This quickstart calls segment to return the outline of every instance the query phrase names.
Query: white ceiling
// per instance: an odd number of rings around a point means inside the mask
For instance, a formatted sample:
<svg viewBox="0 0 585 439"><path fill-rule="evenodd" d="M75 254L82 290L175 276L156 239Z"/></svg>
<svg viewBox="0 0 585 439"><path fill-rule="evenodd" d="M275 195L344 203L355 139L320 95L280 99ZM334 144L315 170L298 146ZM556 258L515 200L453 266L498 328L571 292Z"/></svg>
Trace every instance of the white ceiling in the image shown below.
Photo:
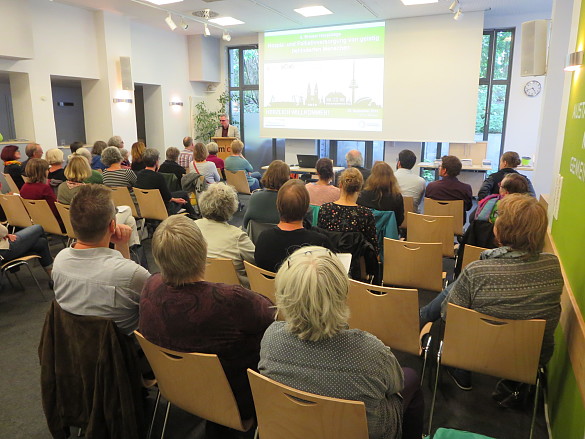
<svg viewBox="0 0 585 439"><path fill-rule="evenodd" d="M409 17L450 13L448 8L452 0L440 0L435 4L410 6L404 6L400 0L185 0L180 2L168 4L160 7L190 17L192 12L208 8L222 16L232 16L246 23L242 25L227 27L232 35L239 36L263 31L301 28ZM169 30L164 21L167 13L129 0L55 0L55 2L73 5L91 9L104 10L125 15L138 22ZM486 15L491 17L532 13L542 14L542 18L550 18L553 0L459 0L463 11L477 11L486 10ZM296 13L293 9L318 4L322 4L335 13L326 16L306 18ZM190 25L186 31L178 27L175 31L188 35L203 33L203 25L197 22L185 20ZM218 29L211 27L212 35L217 36L222 32ZM175 16L174 20L178 25L181 17Z"/></svg>

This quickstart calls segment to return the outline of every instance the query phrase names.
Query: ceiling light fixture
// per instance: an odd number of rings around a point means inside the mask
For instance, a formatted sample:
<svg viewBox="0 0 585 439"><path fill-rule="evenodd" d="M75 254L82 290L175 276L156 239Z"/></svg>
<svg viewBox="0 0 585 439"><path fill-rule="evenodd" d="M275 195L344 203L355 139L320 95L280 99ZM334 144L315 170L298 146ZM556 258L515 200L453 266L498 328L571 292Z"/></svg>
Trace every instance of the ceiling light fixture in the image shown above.
<svg viewBox="0 0 585 439"><path fill-rule="evenodd" d="M449 8L450 11L454 13L459 9L459 0L454 0L451 4Z"/></svg>
<svg viewBox="0 0 585 439"><path fill-rule="evenodd" d="M456 21L462 18L463 16L464 15L462 10L461 7L459 7L453 17Z"/></svg>
<svg viewBox="0 0 585 439"><path fill-rule="evenodd" d="M408 6L425 4L438 3L438 0L401 0L404 5Z"/></svg>
<svg viewBox="0 0 585 439"><path fill-rule="evenodd" d="M204 28L204 36L206 36L206 37L211 35L209 28L207 24L208 23L205 23Z"/></svg>
<svg viewBox="0 0 585 439"><path fill-rule="evenodd" d="M173 20L171 14L169 13L167 17L166 16L165 21L171 30L174 31L177 27L177 26Z"/></svg>
<svg viewBox="0 0 585 439"><path fill-rule="evenodd" d="M187 30L189 26L187 23L186 24L183 18L181 18L180 26L183 30Z"/></svg>
<svg viewBox="0 0 585 439"><path fill-rule="evenodd" d="M582 67L583 63L584 55L584 51L577 51L579 52L575 52L568 54L564 70L567 71L574 71L578 70Z"/></svg>
<svg viewBox="0 0 585 439"><path fill-rule="evenodd" d="M213 18L209 19L209 22L222 26L228 26L244 24L244 22L229 16L227 17L223 17Z"/></svg>
<svg viewBox="0 0 585 439"><path fill-rule="evenodd" d="M305 17L312 17L332 14L334 13L325 7L320 5L318 6L313 6L295 9L293 10L296 12L304 16Z"/></svg>
<svg viewBox="0 0 585 439"><path fill-rule="evenodd" d="M152 3L158 5L163 5L167 4L174 3L182 2L184 0L145 0L148 1L150 3Z"/></svg>
<svg viewBox="0 0 585 439"><path fill-rule="evenodd" d="M222 39L227 42L231 41L231 36L225 29L223 32Z"/></svg>

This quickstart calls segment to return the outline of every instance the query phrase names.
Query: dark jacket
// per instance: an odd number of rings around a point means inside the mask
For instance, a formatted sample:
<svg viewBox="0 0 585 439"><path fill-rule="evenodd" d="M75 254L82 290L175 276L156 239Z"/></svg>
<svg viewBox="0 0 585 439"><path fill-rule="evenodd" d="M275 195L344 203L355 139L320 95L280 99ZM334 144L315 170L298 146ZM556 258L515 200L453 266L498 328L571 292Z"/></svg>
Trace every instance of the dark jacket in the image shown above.
<svg viewBox="0 0 585 439"><path fill-rule="evenodd" d="M460 274L462 265L465 248L465 245L472 245L478 247L488 248L489 249L499 247L493 231L494 226L490 221L472 220L461 240L459 248L457 252L457 258L454 273L455 278Z"/></svg>
<svg viewBox="0 0 585 439"><path fill-rule="evenodd" d="M136 356L135 346L131 338L120 333L112 320L98 317L79 316L63 311L54 300L46 316L38 352L41 366L41 387L43 407L49 429L53 438L63 439L67 437L70 426L83 427L86 438L144 438L144 416L141 393L141 379Z"/></svg>
<svg viewBox="0 0 585 439"><path fill-rule="evenodd" d="M515 169L511 168L504 168L492 174L483 182L481 187L478 193L478 201L481 200L490 195L499 193L500 184L503 179L507 174L512 173L518 173ZM528 183L528 190L530 194L534 197L536 196L533 186L530 180L526 177L525 177Z"/></svg>
<svg viewBox="0 0 585 439"><path fill-rule="evenodd" d="M24 184L24 180L23 180L22 176L24 172L24 166L20 163L13 163L9 165L5 165L3 172L10 175L18 188L20 189Z"/></svg>

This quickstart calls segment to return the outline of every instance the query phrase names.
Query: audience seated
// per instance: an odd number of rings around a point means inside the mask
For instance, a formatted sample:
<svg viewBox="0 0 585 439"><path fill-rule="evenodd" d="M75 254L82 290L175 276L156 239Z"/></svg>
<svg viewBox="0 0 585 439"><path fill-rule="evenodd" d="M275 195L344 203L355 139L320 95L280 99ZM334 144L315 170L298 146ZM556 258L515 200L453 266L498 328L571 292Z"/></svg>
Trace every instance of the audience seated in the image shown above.
<svg viewBox="0 0 585 439"><path fill-rule="evenodd" d="M403 196L413 197L414 206L415 212L419 212L419 205L424 195L425 191L426 181L421 177L411 171L416 163L416 155L410 150L406 149L401 151L398 156L397 168L395 174L398 183Z"/></svg>
<svg viewBox="0 0 585 439"><path fill-rule="evenodd" d="M373 166L370 177L366 180L364 188L358 197L357 204L369 208L382 211L394 211L396 222L398 226L404 221L404 208L403 199L398 184L391 167L386 163L382 161L377 161Z"/></svg>
<svg viewBox="0 0 585 439"><path fill-rule="evenodd" d="M177 160L180 154L179 148L174 147L169 147L166 151L166 159L159 167L159 172L164 173L174 174L177 178L177 180L180 184L182 177L186 172L185 168L184 168L177 163Z"/></svg>
<svg viewBox="0 0 585 439"><path fill-rule="evenodd" d="M481 200L490 195L494 195L499 193L500 184L505 176L509 174L518 174L518 172L514 169L521 164L521 160L517 152L511 151L507 151L501 156L499 167L499 171L493 173L485 179L478 193L478 200ZM531 196L535 197L535 191L529 179L525 177L528 184L528 191Z"/></svg>
<svg viewBox="0 0 585 439"><path fill-rule="evenodd" d="M370 209L359 205L356 202L363 185L363 180L362 173L357 169L351 167L342 172L338 180L340 191L340 197L337 201L323 204L319 212L318 221L318 226L324 229L337 232L361 232L370 244L371 243L376 254L378 254L378 245L375 219Z"/></svg>
<svg viewBox="0 0 585 439"><path fill-rule="evenodd" d="M331 182L334 176L333 171L333 163L331 159L327 158L320 158L316 164L316 169L319 179L316 183L308 183L307 188L310 198L310 204L320 206L325 203L335 201L339 198L340 192L339 188L331 184Z"/></svg>
<svg viewBox="0 0 585 439"><path fill-rule="evenodd" d="M105 170L109 165L104 164L101 159L102 152L109 146L105 142L101 141L96 141L93 146L91 151L92 157L90 164L92 169L97 170Z"/></svg>
<svg viewBox="0 0 585 439"><path fill-rule="evenodd" d="M204 236L207 243L207 258L226 258L232 260L241 284L249 289L249 283L243 262L244 260L255 265L254 252L254 245L246 233L238 227L233 226L227 223L238 209L238 197L234 187L223 184L213 184L199 197L199 208L203 218L195 221Z"/></svg>
<svg viewBox="0 0 585 439"><path fill-rule="evenodd" d="M46 273L50 278L53 261L43 229L40 225L34 225L24 228L13 234L9 234L7 229L4 225L0 224L0 264L4 264L12 260L31 254L36 254L40 256L40 263Z"/></svg>
<svg viewBox="0 0 585 439"><path fill-rule="evenodd" d="M65 179L64 171L63 166L63 153L60 149L56 148L51 148L46 153L46 159L49 165L49 172L47 177L49 186L55 190Z"/></svg>
<svg viewBox="0 0 585 439"><path fill-rule="evenodd" d="M123 169L131 169L131 163L129 159L129 151L126 149L121 147L120 152L122 156L122 160L121 165Z"/></svg>
<svg viewBox="0 0 585 439"><path fill-rule="evenodd" d="M366 181L370 174L370 170L363 167L364 160L362 155L360 151L356 150L349 150L345 156L347 167L346 169L353 168L359 170L363 177L363 181ZM335 175L335 184L339 187L339 177L343 171L338 171Z"/></svg>
<svg viewBox="0 0 585 439"><path fill-rule="evenodd" d="M279 222L279 215L276 205L277 193L280 188L290 177L290 169L288 165L280 160L274 160L269 166L262 179L262 183L263 189L255 192L251 196L243 220L243 227L246 228L250 219L262 223L268 223L275 224Z"/></svg>
<svg viewBox="0 0 585 439"><path fill-rule="evenodd" d="M303 220L309 207L309 194L304 183L297 179L286 181L278 192L276 203L280 221L275 227L262 232L258 239L255 251L256 264L263 269L276 272L284 260L297 249L301 247L311 245L324 247L332 249L332 245L328 237L314 230L308 230L303 227Z"/></svg>
<svg viewBox="0 0 585 439"><path fill-rule="evenodd" d="M102 174L103 173L91 168L92 157L90 151L83 147L78 149L74 153L69 156L69 160L76 155L80 156L85 157L90 165L91 175L83 182L93 184L103 184L103 178Z"/></svg>
<svg viewBox="0 0 585 439"><path fill-rule="evenodd" d="M207 250L206 241L194 222L182 216L172 216L161 223L155 232L152 241L152 254L161 271L151 276L144 287L140 301L140 330L145 338L159 346L177 351L205 353L218 355L236 399L239 410L244 419L254 416L254 407L246 371L248 367L257 371L260 343L265 330L274 319L274 311L270 299L239 286L203 281L205 271ZM221 437L231 437L227 432Z"/></svg>
<svg viewBox="0 0 585 439"><path fill-rule="evenodd" d="M224 170L235 172L242 170L246 173L249 186L251 191L257 190L260 186L259 180L262 175L258 172L254 172L251 164L246 160L242 154L244 144L239 140L233 140L230 147L232 154L224 160Z"/></svg>
<svg viewBox="0 0 585 439"><path fill-rule="evenodd" d="M131 159L132 157L131 165L131 169L136 173L140 171L145 168L145 164L143 160L144 154L146 149L146 145L142 142L134 142L131 148Z"/></svg>
<svg viewBox="0 0 585 439"><path fill-rule="evenodd" d="M108 141L107 146L114 146L120 149L123 148L124 148L124 142L120 136L114 135L116 136L112 136Z"/></svg>
<svg viewBox="0 0 585 439"><path fill-rule="evenodd" d="M424 407L424 401L415 371L411 369L402 369L390 349L374 336L360 329L348 329L349 310L346 303L349 285L345 270L339 259L327 249L312 246L298 249L281 265L276 277L276 299L278 312L286 321L275 321L266 331L262 340L259 367L260 373L288 386L308 392L341 399L363 401L366 408L369 438L374 439L406 438L420 439L422 435Z"/></svg>
<svg viewBox="0 0 585 439"><path fill-rule="evenodd" d="M101 154L101 161L107 167L104 170L102 175L104 185L111 187L132 187L136 184L137 178L136 174L130 169L123 169L121 165L122 159L120 149L114 146L112 146L104 149Z"/></svg>
<svg viewBox="0 0 585 439"><path fill-rule="evenodd" d="M529 186L528 179L522 175L517 173L509 173L504 176L499 186L499 195L490 195L479 201L473 220L487 221L494 223L498 215L498 208L500 200L509 194L517 193L521 194L525 194L529 192Z"/></svg>
<svg viewBox="0 0 585 439"><path fill-rule="evenodd" d="M441 165L439 169L439 174L443 179L435 181L428 184L426 190L426 196L432 199L441 201L464 200L464 207L463 218L465 223L466 216L465 212L472 208L472 189L470 185L459 181L456 177L460 174L462 167L462 162L455 156L443 156Z"/></svg>
<svg viewBox="0 0 585 439"><path fill-rule="evenodd" d="M6 145L2 150L0 157L2 159L4 166L4 170L3 172L11 176L16 185L20 189L24 185L24 181L22 177L23 171L22 163L20 162L21 154L17 145Z"/></svg>
<svg viewBox="0 0 585 439"><path fill-rule="evenodd" d="M208 184L219 182L221 179L217 170L215 163L207 161L208 151L203 143L198 143L194 145L193 158L189 165L189 172L195 172L206 177L204 178Z"/></svg>
<svg viewBox="0 0 585 439"><path fill-rule="evenodd" d="M207 152L208 150L209 156L207 157L207 161L213 162L220 173L224 168L224 160L218 157L217 155L219 148L218 144L214 142L211 142L206 145Z"/></svg>
<svg viewBox="0 0 585 439"><path fill-rule="evenodd" d="M65 230L62 221L55 205L57 199L54 191L49 185L47 181L47 177L49 170L49 165L47 161L43 159L32 158L28 160L27 167L25 174L28 178L28 182L24 184L20 190L20 195L23 199L34 200L46 200L49 206L53 212L63 231Z"/></svg>
<svg viewBox="0 0 585 439"><path fill-rule="evenodd" d="M26 167L29 160L33 158L40 159L42 158L43 152L41 145L37 143L28 143L25 148L25 155L27 156L27 160L22 163L22 167L21 171L26 177Z"/></svg>
<svg viewBox="0 0 585 439"><path fill-rule="evenodd" d="M125 225L117 224L115 218L116 210L111 198L111 191L100 185L83 185L71 202L70 211L71 221L77 240L73 245L60 251L55 259L52 275L54 283L55 298L63 310L73 314L111 318L123 333L128 335L138 328L138 307L141 291L150 274L147 270L129 259L128 241L131 235L131 228ZM117 249L109 249L110 242L115 245Z"/></svg>
<svg viewBox="0 0 585 439"><path fill-rule="evenodd" d="M510 194L499 202L499 212L494 229L495 236L500 244L499 248L484 251L479 261L473 262L465 267L460 276L431 302L420 310L421 327L425 323L448 317L443 313L447 303L453 303L494 317L519 320L532 319L546 319L546 326L540 360L541 364L545 365L551 357L554 347L554 331L560 318L560 296L564 285L558 258L552 254L542 253L548 221L545 209L535 198L525 194ZM470 372L455 369L449 371L458 386L464 390L470 390L472 386Z"/></svg>
<svg viewBox="0 0 585 439"><path fill-rule="evenodd" d="M179 165L183 167L187 171L189 171L189 166L193 158L193 153L194 145L192 137L185 137L183 140L184 150L180 154L178 160Z"/></svg>
<svg viewBox="0 0 585 439"><path fill-rule="evenodd" d="M169 215L178 213L181 209L185 209L192 218L195 218L196 214L190 202L189 195L184 191L177 191L171 193L163 176L155 170L158 166L159 154L158 150L151 148L147 148L144 153L143 160L145 167L143 170L139 171L136 182L135 187L142 189L159 189L163 201L167 207L167 211Z"/></svg>
<svg viewBox="0 0 585 439"><path fill-rule="evenodd" d="M81 142L79 141L75 141L70 144L70 153L73 154L80 148L81 148L85 145Z"/></svg>

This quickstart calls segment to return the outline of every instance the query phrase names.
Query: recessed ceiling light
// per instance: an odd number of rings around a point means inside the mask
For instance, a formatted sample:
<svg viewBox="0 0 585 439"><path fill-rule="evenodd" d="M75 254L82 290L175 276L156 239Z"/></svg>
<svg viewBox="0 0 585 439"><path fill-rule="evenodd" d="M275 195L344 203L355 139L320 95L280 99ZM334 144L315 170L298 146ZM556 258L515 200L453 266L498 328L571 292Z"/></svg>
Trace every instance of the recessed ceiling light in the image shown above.
<svg viewBox="0 0 585 439"><path fill-rule="evenodd" d="M228 26L235 25L244 24L244 22L239 20L232 17L217 17L219 18L214 18L209 20L209 22L214 23L221 26Z"/></svg>
<svg viewBox="0 0 585 439"><path fill-rule="evenodd" d="M182 2L184 0L145 0L148 2L158 5L162 5L166 4Z"/></svg>
<svg viewBox="0 0 585 439"><path fill-rule="evenodd" d="M408 6L413 5L427 4L434 3L438 3L438 0L401 0L403 4Z"/></svg>
<svg viewBox="0 0 585 439"><path fill-rule="evenodd" d="M311 17L325 15L332 14L333 12L323 6L309 6L311 7L306 7L302 8L294 9L294 11L304 16L305 17Z"/></svg>

